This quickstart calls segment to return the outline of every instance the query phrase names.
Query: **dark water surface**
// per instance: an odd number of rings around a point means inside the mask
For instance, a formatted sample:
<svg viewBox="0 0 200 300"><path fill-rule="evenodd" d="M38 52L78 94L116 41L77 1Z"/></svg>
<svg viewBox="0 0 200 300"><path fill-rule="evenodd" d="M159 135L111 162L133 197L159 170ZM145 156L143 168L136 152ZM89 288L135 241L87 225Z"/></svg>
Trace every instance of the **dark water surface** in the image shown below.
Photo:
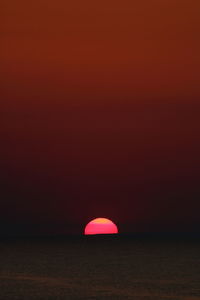
<svg viewBox="0 0 200 300"><path fill-rule="evenodd" d="M140 300L165 300L169 299L178 300L200 300L200 243L196 240L161 240L109 237L99 237L32 239L6 239L0 241L0 300L47 299L78 299L118 299L123 300L127 299Z"/></svg>

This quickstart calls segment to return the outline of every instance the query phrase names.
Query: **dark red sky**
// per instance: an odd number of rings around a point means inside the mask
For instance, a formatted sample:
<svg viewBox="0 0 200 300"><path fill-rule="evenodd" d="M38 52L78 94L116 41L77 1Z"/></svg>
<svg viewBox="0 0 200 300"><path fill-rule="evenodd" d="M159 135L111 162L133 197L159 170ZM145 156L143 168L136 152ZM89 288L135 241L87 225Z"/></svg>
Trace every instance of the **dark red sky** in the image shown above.
<svg viewBox="0 0 200 300"><path fill-rule="evenodd" d="M100 1L48 1L2 0L0 12L1 27L0 36L0 88L1 92L0 109L0 177L1 181L0 198L0 233L19 232L81 232L85 223L96 217L108 217L118 224L121 231L173 231L198 230L200 203L200 138L200 17L200 0L186 0Z"/></svg>

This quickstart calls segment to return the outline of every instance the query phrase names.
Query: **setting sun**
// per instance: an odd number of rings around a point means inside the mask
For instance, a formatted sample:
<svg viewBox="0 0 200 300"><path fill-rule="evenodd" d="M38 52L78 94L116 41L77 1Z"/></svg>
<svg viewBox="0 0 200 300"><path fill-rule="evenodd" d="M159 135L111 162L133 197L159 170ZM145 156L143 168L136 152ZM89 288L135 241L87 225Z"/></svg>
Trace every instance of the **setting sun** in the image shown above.
<svg viewBox="0 0 200 300"><path fill-rule="evenodd" d="M110 220L106 218L96 218L88 223L85 228L85 232L84 230L85 235L102 234L114 234L118 233L118 229L116 225Z"/></svg>

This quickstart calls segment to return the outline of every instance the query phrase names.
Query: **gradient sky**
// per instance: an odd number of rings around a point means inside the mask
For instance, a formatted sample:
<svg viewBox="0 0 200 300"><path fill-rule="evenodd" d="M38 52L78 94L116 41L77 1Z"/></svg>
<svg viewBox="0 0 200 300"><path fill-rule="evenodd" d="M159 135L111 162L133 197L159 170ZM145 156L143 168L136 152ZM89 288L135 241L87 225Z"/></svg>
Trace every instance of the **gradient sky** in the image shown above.
<svg viewBox="0 0 200 300"><path fill-rule="evenodd" d="M0 10L0 88L1 92L0 107L0 233L27 232L81 233L84 229L84 225L95 217L106 217L114 221L122 232L159 231L183 231L198 230L200 223L199 219L200 201L200 84L200 0L191 0L93 1L42 0L38 1L12 0L2 0Z"/></svg>

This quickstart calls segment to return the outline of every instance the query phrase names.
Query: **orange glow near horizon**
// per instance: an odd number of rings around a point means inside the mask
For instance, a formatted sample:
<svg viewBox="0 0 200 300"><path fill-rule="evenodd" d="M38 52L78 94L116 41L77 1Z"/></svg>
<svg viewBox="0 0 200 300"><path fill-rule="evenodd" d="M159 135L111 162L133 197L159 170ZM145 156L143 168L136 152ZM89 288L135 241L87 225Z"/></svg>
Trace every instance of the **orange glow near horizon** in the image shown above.
<svg viewBox="0 0 200 300"><path fill-rule="evenodd" d="M118 233L118 229L116 225L110 220L106 218L96 218L88 223L85 228L84 234L87 235L104 234L116 234Z"/></svg>

